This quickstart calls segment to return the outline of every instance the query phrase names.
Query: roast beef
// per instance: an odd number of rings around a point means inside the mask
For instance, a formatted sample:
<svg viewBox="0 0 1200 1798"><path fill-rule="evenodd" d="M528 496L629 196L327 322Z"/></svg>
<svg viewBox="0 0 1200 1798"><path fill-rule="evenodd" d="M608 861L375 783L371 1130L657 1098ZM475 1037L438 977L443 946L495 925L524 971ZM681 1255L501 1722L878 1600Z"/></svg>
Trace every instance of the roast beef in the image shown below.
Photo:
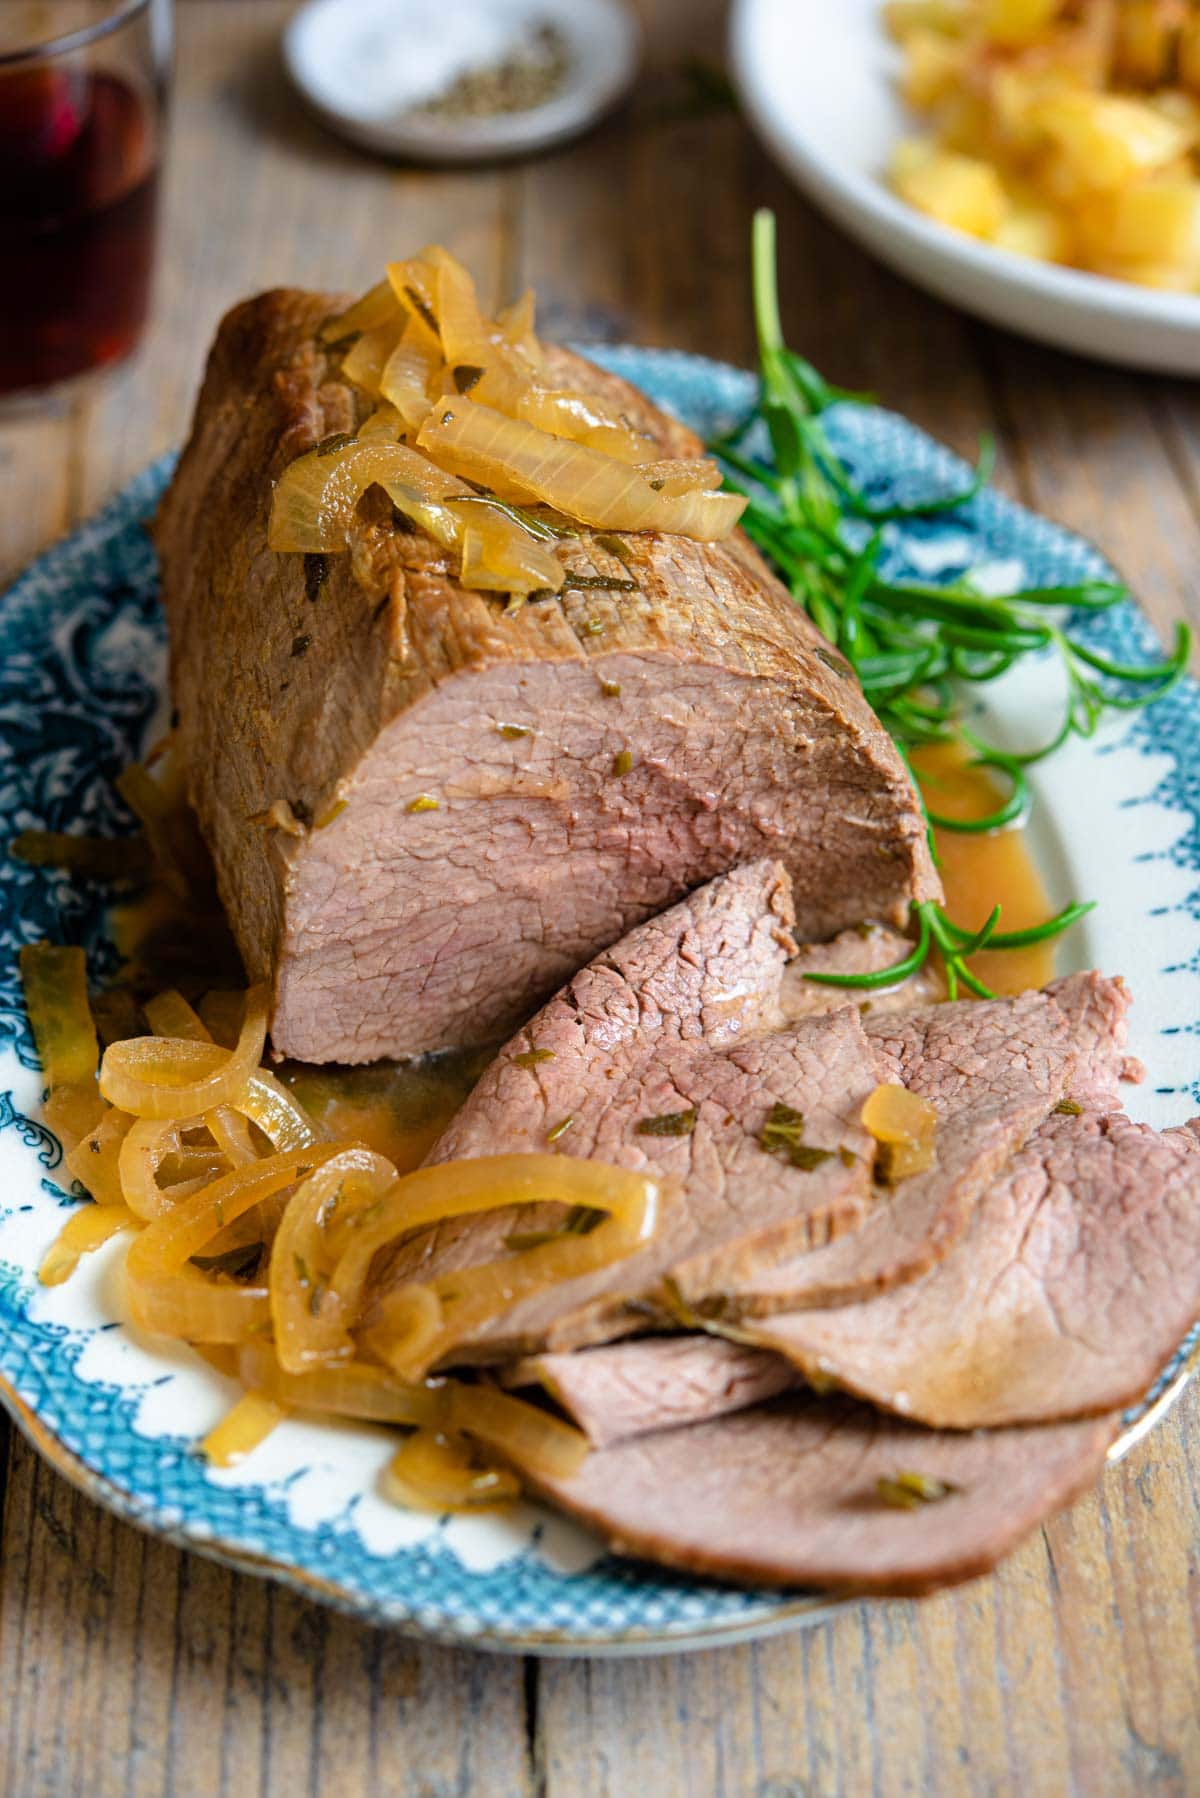
<svg viewBox="0 0 1200 1798"><path fill-rule="evenodd" d="M570 1480L529 1479L551 1501L600 1533L618 1553L649 1557L670 1566L743 1582L913 1594L982 1574L1049 1515L1066 1505L1097 1477L1119 1424L1114 1415L1055 1425L972 1433L928 1431L845 1399L796 1394L714 1421L640 1437L592 1453ZM949 1489L943 1498L902 1510L882 1501L878 1483L907 1472L942 1482Z"/></svg>
<svg viewBox="0 0 1200 1798"><path fill-rule="evenodd" d="M444 549L397 526L377 489L363 499L350 553L325 559L273 554L265 543L273 480L292 457L355 425L357 400L314 335L337 302L329 296L280 290L239 305L220 326L186 449L155 526L171 640L171 686L195 807L215 860L220 891L251 978L272 983L274 1047L306 1060L355 1062L501 1038L598 950L714 875L768 853L787 863L804 934L823 938L862 917L903 923L911 900L938 891L919 807L907 771L853 678L743 538L714 546L648 533L628 536L622 559L589 532L561 547L571 575L638 582L635 593L575 587L507 616L502 600L461 589ZM695 452L696 440L625 384L564 351L549 351L550 379L605 394L667 455Z"/></svg>
<svg viewBox="0 0 1200 1798"><path fill-rule="evenodd" d="M658 1174L670 1196L657 1235L643 1251L608 1269L555 1286L518 1304L464 1347L471 1357L493 1358L602 1340L644 1325L646 1306L666 1272L702 1292L860 1223L873 1199L873 1143L859 1122L860 1107L879 1079L875 1056L854 1006L784 1027L779 1007L782 973L793 948L788 877L779 864L764 861L741 867L634 931L587 967L502 1051L430 1154L429 1162L546 1149L554 1133L560 1152ZM545 1221L505 1211L463 1219L410 1242L378 1273L381 1287L418 1281L505 1254L505 1238ZM804 1108L804 1145L826 1159L803 1168L764 1152L759 1139L774 1104Z"/></svg>
<svg viewBox="0 0 1200 1798"><path fill-rule="evenodd" d="M895 986L863 993L810 981L810 974L858 975L876 972L895 965L911 953L912 941L888 926L864 922L841 932L827 942L803 943L785 970L781 992L781 1008L789 1020L837 1009L849 1003L857 1003L864 1019L899 1010L907 1010L945 998L944 983L930 962L915 975Z"/></svg>
<svg viewBox="0 0 1200 1798"><path fill-rule="evenodd" d="M1051 1116L981 1198L959 1243L925 1279L863 1303L769 1319L760 1338L816 1380L834 1381L872 1402L931 1425L958 1428L1058 1419L1121 1408L1142 1395L1200 1313L1200 1146L1191 1128L1158 1133L1118 1116Z"/></svg>
<svg viewBox="0 0 1200 1798"><path fill-rule="evenodd" d="M919 1277L950 1251L965 1227L975 1200L991 1179L1063 1098L1110 1108L1119 1104L1118 1082L1141 1072L1124 1054L1128 994L1121 981L1090 972L1006 1000L945 1003L893 1015L867 1025L884 1079L903 1084L931 1101L938 1113L937 1163L929 1172L909 1178L880 1200L856 1236L774 1264L704 1299L695 1289L679 1294L693 1312L727 1320L854 1302ZM773 1335L755 1329L756 1340L773 1341Z"/></svg>
<svg viewBox="0 0 1200 1798"><path fill-rule="evenodd" d="M1125 989L1096 975L1073 976L1050 991L997 1002L941 1004L863 1025L857 1006L784 1024L779 1007L790 943L785 874L763 862L735 871L634 932L582 972L502 1051L430 1154L430 1162L545 1149L556 1125L569 1118L560 1151L654 1172L669 1183L671 1201L656 1239L634 1258L524 1300L462 1345L464 1357L491 1359L599 1342L645 1327L647 1316L731 1322L810 1305L844 1302L917 1276L953 1246L980 1191L1065 1094L1076 1070L1085 1089L1114 1088L1123 1064ZM863 1100L880 1080L898 1080L932 1097L941 1115L937 1165L881 1196L871 1180L874 1145L858 1123ZM502 1211L456 1221L407 1243L377 1271L380 1290L504 1256L506 1238L547 1221ZM804 1114L804 1145L829 1155L818 1167L796 1168L760 1146L764 1125L777 1102ZM691 1123L689 1135L645 1134L646 1123Z"/></svg>
<svg viewBox="0 0 1200 1798"><path fill-rule="evenodd" d="M540 1386L550 1394L598 1447L669 1428L685 1426L756 1405L799 1383L799 1373L775 1353L710 1336L682 1334L672 1337L646 1337L568 1353L552 1353L520 1360L502 1372L502 1384L512 1387Z"/></svg>

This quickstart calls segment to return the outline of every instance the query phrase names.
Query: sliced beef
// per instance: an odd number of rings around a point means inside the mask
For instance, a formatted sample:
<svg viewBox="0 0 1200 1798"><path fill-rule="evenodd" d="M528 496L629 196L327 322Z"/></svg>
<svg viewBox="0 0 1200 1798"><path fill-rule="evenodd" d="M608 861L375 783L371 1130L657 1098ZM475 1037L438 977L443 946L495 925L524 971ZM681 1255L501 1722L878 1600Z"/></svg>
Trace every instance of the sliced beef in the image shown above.
<svg viewBox="0 0 1200 1798"><path fill-rule="evenodd" d="M978 1195L1071 1087L1111 1098L1123 1069L1125 992L1120 983L1085 974L1012 1000L939 1004L866 1022L855 1005L788 1023L782 1017L785 969L792 952L786 873L776 864L760 863L733 872L632 933L586 968L502 1052L431 1153L430 1162L541 1150L556 1140L562 1152L653 1172L667 1184L669 1201L654 1242L619 1264L527 1298L462 1345L462 1359L491 1359L600 1342L644 1328L647 1318L730 1322L858 1298L920 1276L954 1246ZM872 1183L874 1145L859 1123L863 1100L879 1081L899 1081L930 1098L939 1111L938 1164L882 1196ZM549 1221L501 1212L463 1219L405 1243L377 1269L377 1292L504 1256L507 1238ZM763 1151L763 1128L777 1103L803 1113L803 1166Z"/></svg>
<svg viewBox="0 0 1200 1798"><path fill-rule="evenodd" d="M912 1594L983 1574L1049 1515L1063 1507L1097 1478L1119 1423L1114 1415L1073 1423L972 1433L930 1432L845 1399L790 1395L733 1416L632 1440L592 1453L568 1481L530 1480L552 1502L600 1533L618 1553L641 1556L678 1568L742 1582ZM937 1501L901 1510L881 1500L878 1481L913 1472L953 1488Z"/></svg>
<svg viewBox="0 0 1200 1798"><path fill-rule="evenodd" d="M500 600L460 588L452 558L422 534L399 531L378 492L364 497L350 553L323 560L269 552L265 534L273 482L292 457L355 425L356 399L314 333L337 302L329 296L282 290L244 303L227 316L215 341L188 445L155 525L171 639L171 683L193 800L216 863L220 891L251 978L273 983L275 1048L306 1060L355 1062L501 1038L601 948L714 875L765 854L781 856L792 875L803 932L821 938L864 916L903 923L911 900L939 890L912 781L853 677L743 538L712 546L650 533L628 535L623 559L586 531L559 550L571 574L639 583L635 592L576 587L508 616ZM613 397L666 456L694 452L697 440L623 383L564 351L548 352L550 379Z"/></svg>
<svg viewBox="0 0 1200 1798"><path fill-rule="evenodd" d="M861 1304L765 1319L760 1338L815 1380L832 1380L878 1405L935 1426L961 1428L1061 1419L1120 1408L1142 1395L1200 1313L1200 1147L1191 1128L1158 1133L1120 1117L1052 1115L981 1198L962 1237L944 1261L922 1280Z"/></svg>
<svg viewBox="0 0 1200 1798"><path fill-rule="evenodd" d="M644 1338L568 1353L553 1353L525 1359L504 1370L501 1381L508 1387L541 1386L557 1401L598 1448L666 1429L690 1425L759 1404L798 1383L800 1376L789 1363L774 1353L714 1337L684 1335Z"/></svg>
<svg viewBox="0 0 1200 1798"><path fill-rule="evenodd" d="M929 1172L905 1180L875 1206L862 1230L853 1237L763 1269L757 1276L706 1296L682 1289L679 1300L701 1315L731 1320L854 1302L920 1277L945 1256L961 1235L978 1195L1059 1101L1078 1092L1086 1103L1116 1106L1119 1080L1132 1071L1124 1052L1128 996L1122 982L1089 973L1066 977L1045 990L1004 1000L946 1003L866 1022L885 1080L901 1083L930 1100L938 1112L937 1163Z"/></svg>
<svg viewBox="0 0 1200 1798"><path fill-rule="evenodd" d="M906 1010L945 998L944 984L935 968L929 963L913 977L892 987L866 993L814 983L807 977L817 974L862 975L894 966L912 952L912 941L885 925L862 923L840 933L827 942L802 944L785 971L781 996L782 1011L789 1021L857 1003L864 1020L897 1010Z"/></svg>
<svg viewBox="0 0 1200 1798"><path fill-rule="evenodd" d="M524 1300L465 1347L465 1354L492 1358L604 1340L644 1325L646 1305L667 1269L690 1291L738 1280L763 1262L830 1239L861 1222L873 1200L872 1143L859 1121L862 1104L879 1079L875 1056L854 1006L783 1027L778 1003L783 969L793 950L788 878L778 863L760 862L735 871L633 932L582 971L500 1054L428 1157L430 1163L494 1154L544 1151L553 1138L563 1153L656 1173L673 1195L654 1240L633 1258ZM402 1246L378 1273L378 1286L390 1287L503 1256L506 1238L543 1220L496 1211L448 1225ZM820 1164L799 1166L763 1151L759 1138L775 1103L804 1109L804 1144Z"/></svg>

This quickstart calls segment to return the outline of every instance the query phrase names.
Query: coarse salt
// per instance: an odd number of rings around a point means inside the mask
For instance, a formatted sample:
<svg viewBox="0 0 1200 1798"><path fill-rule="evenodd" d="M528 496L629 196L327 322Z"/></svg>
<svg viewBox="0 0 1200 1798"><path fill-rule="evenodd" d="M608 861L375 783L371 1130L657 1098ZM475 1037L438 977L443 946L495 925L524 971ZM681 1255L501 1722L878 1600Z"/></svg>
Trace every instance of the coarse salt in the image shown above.
<svg viewBox="0 0 1200 1798"><path fill-rule="evenodd" d="M537 0L374 0L357 0L343 7L336 36L331 33L324 65L316 77L327 103L377 122L394 119L442 97L461 77L496 66L511 57L547 19L548 8Z"/></svg>

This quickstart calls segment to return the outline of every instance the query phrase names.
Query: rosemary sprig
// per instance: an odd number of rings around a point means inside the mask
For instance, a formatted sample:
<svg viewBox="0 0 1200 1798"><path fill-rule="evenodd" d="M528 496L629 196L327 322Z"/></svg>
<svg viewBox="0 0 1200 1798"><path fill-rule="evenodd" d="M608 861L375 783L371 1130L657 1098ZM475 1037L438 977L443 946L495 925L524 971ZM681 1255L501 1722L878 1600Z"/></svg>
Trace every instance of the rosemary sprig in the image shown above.
<svg viewBox="0 0 1200 1798"><path fill-rule="evenodd" d="M868 699L905 758L924 744L959 742L973 752L968 766L990 768L1006 778L1009 793L986 818L963 821L925 810L931 828L978 833L1014 824L1029 810L1027 770L1074 736L1091 737L1105 711L1137 709L1163 696L1183 676L1191 646L1190 630L1180 622L1171 655L1151 664L1118 663L1090 648L1071 628L1069 612L1098 612L1129 598L1124 585L1095 579L994 597L981 592L967 575L947 584L888 580L881 571L885 525L953 510L972 500L991 477L995 445L985 438L972 480L958 491L902 504L875 505L857 486L829 439L823 416L834 403L864 404L867 397L834 387L784 342L778 301L774 215L761 210L754 219L752 257L754 307L761 376L759 405L734 431L709 446L725 468L726 486L749 499L742 523L815 624L855 672ZM985 684L1007 673L1023 656L1049 652L1059 657L1068 690L1063 715L1049 740L1030 750L1014 753L979 739L962 721L958 684ZM965 965L978 950L1025 947L1059 934L1092 907L1075 903L1031 931L998 932L998 909L979 932L963 930L933 901L913 907L917 939L911 954L894 967L865 975L809 975L821 984L868 990L891 985L917 971L935 948L944 963L951 998L961 986L980 996L993 996ZM764 422L772 449L769 461L745 448L751 425Z"/></svg>
<svg viewBox="0 0 1200 1798"><path fill-rule="evenodd" d="M957 999L960 985L978 997L991 999L996 995L966 967L967 959L984 950L1010 950L1029 947L1057 936L1093 909L1095 902L1073 903L1039 925L1012 932L999 933L1000 906L996 906L981 929L972 933L952 921L939 903L927 900L914 907L919 937L910 954L894 965L872 972L857 974L812 973L805 977L811 982L837 988L875 990L892 987L918 972L925 964L932 949L936 948L943 963L949 999Z"/></svg>

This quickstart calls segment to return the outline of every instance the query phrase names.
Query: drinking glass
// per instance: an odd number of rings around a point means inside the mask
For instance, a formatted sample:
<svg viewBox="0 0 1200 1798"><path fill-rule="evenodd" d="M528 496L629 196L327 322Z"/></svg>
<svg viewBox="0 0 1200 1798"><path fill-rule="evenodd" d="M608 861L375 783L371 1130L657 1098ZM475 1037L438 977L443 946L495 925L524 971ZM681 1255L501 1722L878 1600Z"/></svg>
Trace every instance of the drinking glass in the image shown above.
<svg viewBox="0 0 1200 1798"><path fill-rule="evenodd" d="M159 178L171 52L171 0L0 0L0 355L0 396L41 388L120 360L136 345L147 317L156 237Z"/></svg>

